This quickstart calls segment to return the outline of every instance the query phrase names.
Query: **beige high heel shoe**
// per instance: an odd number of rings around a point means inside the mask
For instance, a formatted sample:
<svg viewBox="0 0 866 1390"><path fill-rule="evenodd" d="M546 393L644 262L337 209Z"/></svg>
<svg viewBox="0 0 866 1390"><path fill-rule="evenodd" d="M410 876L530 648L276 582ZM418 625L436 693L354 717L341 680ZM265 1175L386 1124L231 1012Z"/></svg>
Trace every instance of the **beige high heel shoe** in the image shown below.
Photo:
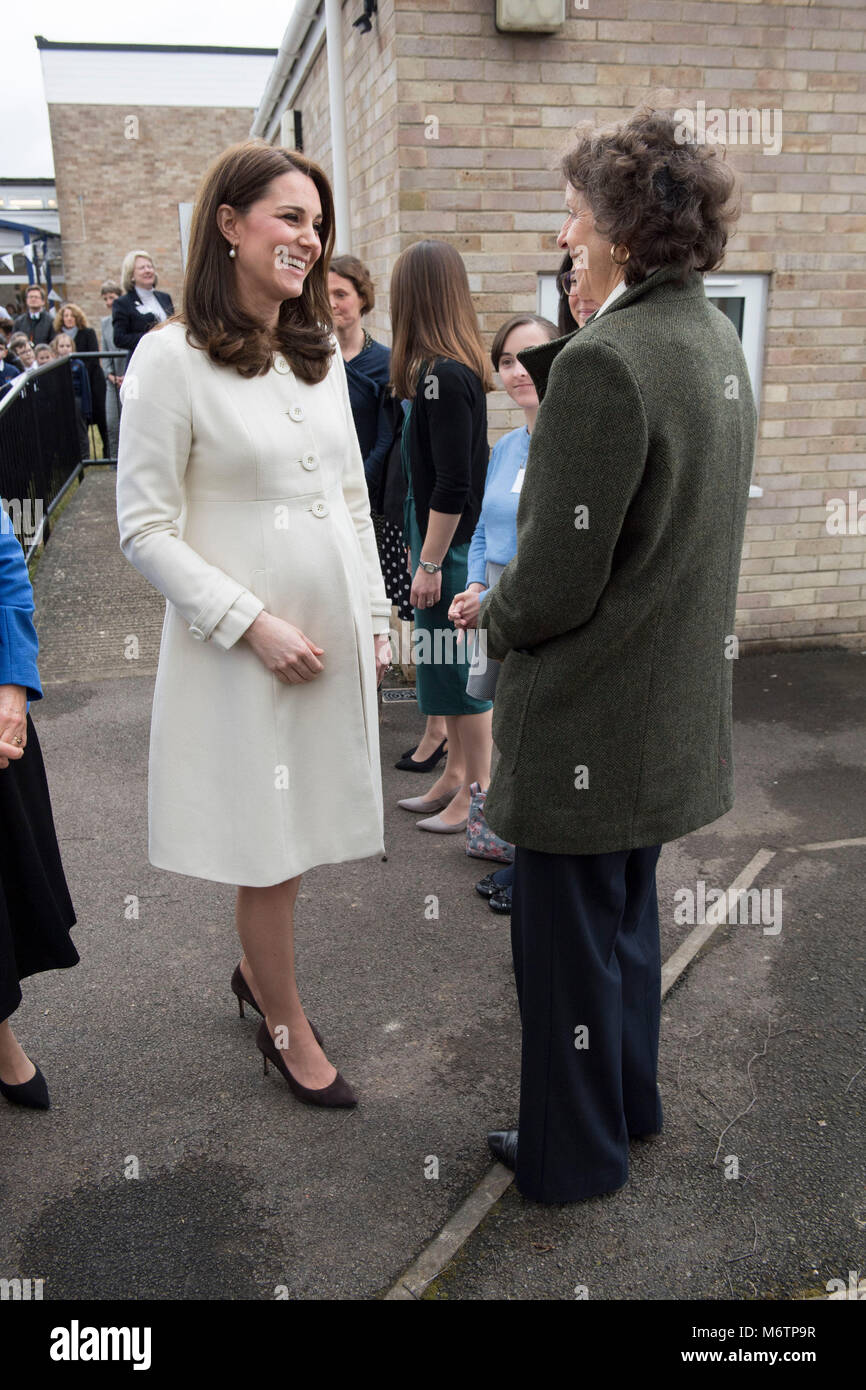
<svg viewBox="0 0 866 1390"><path fill-rule="evenodd" d="M430 799L423 797L406 798L399 801L398 806L412 813L430 815L445 808L461 788L462 784L457 784L443 795Z"/></svg>

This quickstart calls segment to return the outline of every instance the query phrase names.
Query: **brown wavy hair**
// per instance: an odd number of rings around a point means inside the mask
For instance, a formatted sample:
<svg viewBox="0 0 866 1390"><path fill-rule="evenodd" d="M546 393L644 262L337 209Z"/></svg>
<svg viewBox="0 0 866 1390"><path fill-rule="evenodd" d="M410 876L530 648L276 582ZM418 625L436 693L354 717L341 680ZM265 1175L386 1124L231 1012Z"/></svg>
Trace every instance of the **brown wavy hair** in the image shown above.
<svg viewBox="0 0 866 1390"><path fill-rule="evenodd" d="M495 389L490 364L484 348L463 260L457 250L449 243L437 240L421 240L404 249L394 263L390 285L390 310L393 334L391 357L391 385L397 397L413 399L422 364L441 357L462 362L480 378L485 393Z"/></svg>
<svg viewBox="0 0 866 1390"><path fill-rule="evenodd" d="M53 325L55 333L61 332L65 332L63 321L63 313L67 308L72 310L75 321L78 328L85 328L89 327L88 319L81 308L75 303L68 301L64 301L59 308L54 316Z"/></svg>
<svg viewBox="0 0 866 1390"><path fill-rule="evenodd" d="M577 128L578 142L562 159L560 168L567 181L588 200L598 232L614 246L625 245L630 253L625 265L625 284L634 285L660 266L679 266L683 282L692 271L704 272L715 269L723 259L726 244L740 209L735 204L736 178L719 147L682 139L683 125L674 112L647 105L640 108L624 123L599 128L586 123Z"/></svg>
<svg viewBox="0 0 866 1390"><path fill-rule="evenodd" d="M315 385L326 377L335 345L330 339L331 313L327 290L327 270L334 242L334 210L330 183L321 167L299 152L268 145L264 140L252 139L227 148L204 174L193 212L183 291L183 308L172 320L186 324L188 342L204 349L213 362L235 368L244 378L268 373L275 350L283 353L300 379ZM321 254L305 278L302 295L281 302L276 330L267 329L243 310L237 298L227 244L217 222L217 209L226 203L242 214L264 195L275 178L296 170L314 181L322 206Z"/></svg>
<svg viewBox="0 0 866 1390"><path fill-rule="evenodd" d="M341 255L332 259L329 265L329 272L334 273L350 281L354 287L362 302L361 314L364 315L375 307L375 291L373 282L369 271L362 261L351 255Z"/></svg>

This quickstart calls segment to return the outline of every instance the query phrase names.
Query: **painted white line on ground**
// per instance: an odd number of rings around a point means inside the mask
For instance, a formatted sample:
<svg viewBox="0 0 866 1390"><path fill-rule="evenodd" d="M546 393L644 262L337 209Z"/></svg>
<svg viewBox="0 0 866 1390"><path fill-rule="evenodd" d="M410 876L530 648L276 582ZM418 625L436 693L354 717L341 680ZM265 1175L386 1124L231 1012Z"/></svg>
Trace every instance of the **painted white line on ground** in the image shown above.
<svg viewBox="0 0 866 1390"><path fill-rule="evenodd" d="M711 905L707 911L705 922L697 925L663 966L661 976L662 981L661 994L663 998L697 953L712 935L718 926L726 921L728 906L732 895L747 889L758 875L775 855L776 851L761 848L753 857L729 887L723 899Z"/></svg>
<svg viewBox="0 0 866 1390"><path fill-rule="evenodd" d="M460 1207L385 1295L385 1301L418 1299L429 1284L439 1275L513 1181L515 1173L496 1162L486 1173ZM662 968L662 998L719 925L726 920L727 906L731 894L747 889L762 870L775 856L776 851L761 848L730 885L723 900L707 909L706 922L696 927Z"/></svg>
<svg viewBox="0 0 866 1390"><path fill-rule="evenodd" d="M847 847L866 847L866 837L861 837L827 842L806 844L786 849L785 852L794 854L806 851L819 851Z"/></svg>

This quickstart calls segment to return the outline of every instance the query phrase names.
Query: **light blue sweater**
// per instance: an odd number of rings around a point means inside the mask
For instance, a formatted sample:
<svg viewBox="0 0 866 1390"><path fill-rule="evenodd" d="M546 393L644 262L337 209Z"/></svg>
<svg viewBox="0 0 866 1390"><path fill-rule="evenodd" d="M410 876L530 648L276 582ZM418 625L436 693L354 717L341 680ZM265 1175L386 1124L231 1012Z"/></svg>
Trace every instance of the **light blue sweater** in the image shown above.
<svg viewBox="0 0 866 1390"><path fill-rule="evenodd" d="M485 572L487 560L500 565L507 565L515 555L517 547L516 521L519 493L511 491L519 472L526 465L531 436L525 425L513 430L498 440L491 451L481 511L469 548L467 585L476 582L486 585Z"/></svg>

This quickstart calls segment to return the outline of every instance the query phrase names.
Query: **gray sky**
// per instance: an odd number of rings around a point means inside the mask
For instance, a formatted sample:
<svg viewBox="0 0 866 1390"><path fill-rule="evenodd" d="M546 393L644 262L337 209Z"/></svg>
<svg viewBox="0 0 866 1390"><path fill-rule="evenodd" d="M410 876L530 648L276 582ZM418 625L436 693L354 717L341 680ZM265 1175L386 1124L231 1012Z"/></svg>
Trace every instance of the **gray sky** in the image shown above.
<svg viewBox="0 0 866 1390"><path fill-rule="evenodd" d="M4 5L2 16L3 41L1 67L3 92L0 101L0 177L52 177L54 170L40 59L34 37L38 33L50 41L203 44L250 47L278 47L296 0L242 0L242 4L216 3L212 0L151 0L139 10L105 0L40 0L36 5Z"/></svg>

